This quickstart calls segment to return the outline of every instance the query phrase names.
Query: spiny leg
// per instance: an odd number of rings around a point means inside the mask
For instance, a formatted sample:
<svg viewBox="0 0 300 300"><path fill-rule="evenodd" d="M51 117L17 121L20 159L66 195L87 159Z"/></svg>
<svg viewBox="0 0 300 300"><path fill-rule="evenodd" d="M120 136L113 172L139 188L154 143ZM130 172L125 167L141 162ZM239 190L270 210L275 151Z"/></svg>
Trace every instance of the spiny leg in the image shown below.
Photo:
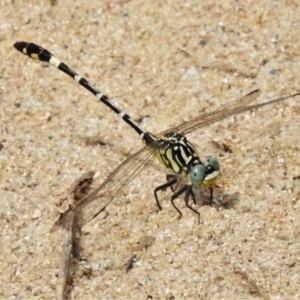
<svg viewBox="0 0 300 300"><path fill-rule="evenodd" d="M212 208L213 198L213 188L211 187L209 188L210 192L210 205Z"/></svg>
<svg viewBox="0 0 300 300"><path fill-rule="evenodd" d="M177 211L179 214L179 215L178 219L180 220L182 216L182 213L181 212L177 207L174 202L174 200L175 200L187 190L187 185L183 185L178 191L173 194L171 198L171 202L173 206Z"/></svg>
<svg viewBox="0 0 300 300"><path fill-rule="evenodd" d="M189 197L191 196L193 200L193 203L196 204L195 196L193 190L193 186L191 185L187 185L187 189L186 191L184 200L187 207L191 210L198 215L198 223L200 223L200 213L192 207L189 205L188 200L189 202Z"/></svg>
<svg viewBox="0 0 300 300"><path fill-rule="evenodd" d="M196 206L196 201L195 197L192 186L191 187L190 194L191 194L193 201L193 202Z"/></svg>
<svg viewBox="0 0 300 300"><path fill-rule="evenodd" d="M168 181L167 182L159 186L154 189L154 194L157 205L160 211L161 209L162 211L162 208L159 202L157 194L158 191L164 190L169 187L171 187L172 190L172 186L177 183L177 177L175 176L169 180L168 180L168 176L167 174L167 179Z"/></svg>
<svg viewBox="0 0 300 300"><path fill-rule="evenodd" d="M167 182L168 182L174 179L174 178L177 179L177 177L177 175L173 174L167 174L166 177ZM172 186L174 185L170 186L171 189L173 193L175 192L175 188ZM177 181L176 179L176 184L177 182Z"/></svg>
<svg viewBox="0 0 300 300"><path fill-rule="evenodd" d="M179 214L179 219L181 219L182 215L181 211L178 208L175 204L174 202L181 194L185 193L185 197L184 199L186 206L196 214L198 215L198 223L200 223L200 213L192 207L188 203L190 195L192 198L195 205L196 203L195 196L193 191L192 188L193 188L192 185L183 185L177 192L173 194L171 198L171 202L173 206L177 211Z"/></svg>

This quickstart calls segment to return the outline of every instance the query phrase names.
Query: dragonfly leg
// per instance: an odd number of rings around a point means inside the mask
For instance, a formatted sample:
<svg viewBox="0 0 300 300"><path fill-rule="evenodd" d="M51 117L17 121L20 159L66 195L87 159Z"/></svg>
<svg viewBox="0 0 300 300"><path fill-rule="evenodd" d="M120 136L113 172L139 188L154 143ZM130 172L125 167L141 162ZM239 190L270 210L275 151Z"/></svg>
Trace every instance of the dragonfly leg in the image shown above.
<svg viewBox="0 0 300 300"><path fill-rule="evenodd" d="M194 194L192 185L187 185L185 196L184 200L187 207L191 210L198 215L198 223L200 223L200 213L192 207L189 205L188 200L189 202L189 197L191 196L193 200L194 204L196 204L195 196Z"/></svg>
<svg viewBox="0 0 300 300"><path fill-rule="evenodd" d="M179 218L178 219L180 220L182 216L182 213L181 212L177 207L174 202L180 195L187 191L188 186L187 185L183 185L180 189L173 194L171 198L171 202L173 206L179 214Z"/></svg>
<svg viewBox="0 0 300 300"><path fill-rule="evenodd" d="M154 189L154 194L157 205L160 211L161 209L162 211L162 208L159 202L157 194L158 191L164 190L169 187L171 187L171 190L174 184L176 184L177 180L177 179L175 176L169 180L165 183L159 186ZM168 177L167 178L168 180Z"/></svg>
<svg viewBox="0 0 300 300"><path fill-rule="evenodd" d="M176 180L177 176L178 175L172 174L167 174L166 176L166 180L169 182L175 178ZM175 189L172 184L170 187L173 193L175 192Z"/></svg>
<svg viewBox="0 0 300 300"><path fill-rule="evenodd" d="M190 194L191 196L194 204L196 205L196 201L192 186L191 185Z"/></svg>
<svg viewBox="0 0 300 300"><path fill-rule="evenodd" d="M210 192L210 206L212 206L213 198L213 188L211 187L209 188Z"/></svg>

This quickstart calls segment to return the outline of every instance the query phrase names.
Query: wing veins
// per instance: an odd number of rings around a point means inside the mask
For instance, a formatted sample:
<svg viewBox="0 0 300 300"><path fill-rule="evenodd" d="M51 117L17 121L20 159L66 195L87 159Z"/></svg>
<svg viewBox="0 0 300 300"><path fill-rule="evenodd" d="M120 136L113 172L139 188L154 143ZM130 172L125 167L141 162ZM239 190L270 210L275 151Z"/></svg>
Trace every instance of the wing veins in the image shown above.
<svg viewBox="0 0 300 300"><path fill-rule="evenodd" d="M94 191L79 201L71 208L61 215L61 217L56 221L51 230L51 232L55 231L60 228L64 221L64 220L71 210L74 211L77 216L77 220L79 227L90 221L104 210L114 199L124 186L125 186L135 178L140 172L148 161L155 155L156 151L149 150L146 146L123 161ZM104 198L100 201L98 200L102 197ZM135 163L138 159L139 163ZM104 195L107 191L108 195ZM103 191L103 194L98 194Z"/></svg>

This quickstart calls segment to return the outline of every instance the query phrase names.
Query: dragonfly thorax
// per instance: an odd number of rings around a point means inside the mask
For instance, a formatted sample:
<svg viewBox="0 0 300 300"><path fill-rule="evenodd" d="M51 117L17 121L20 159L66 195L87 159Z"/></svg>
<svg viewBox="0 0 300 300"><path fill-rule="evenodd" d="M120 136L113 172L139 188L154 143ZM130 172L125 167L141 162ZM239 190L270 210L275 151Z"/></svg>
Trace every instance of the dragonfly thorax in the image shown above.
<svg viewBox="0 0 300 300"><path fill-rule="evenodd" d="M218 160L214 157L209 156L204 164L201 160L194 146L189 142L184 134L170 132L161 139L157 139L156 142L160 145L158 153L158 157L161 163L165 166L170 169L176 174L188 177L192 184L197 185L202 185L209 186L213 184L217 178L220 172L220 166Z"/></svg>
<svg viewBox="0 0 300 300"><path fill-rule="evenodd" d="M151 143L148 143L149 146L157 149L157 157L162 164L166 167L170 169L176 174L187 176L192 166L199 164L205 168L200 160L198 155L194 147L187 139L185 135L171 132L167 134L162 138L158 139L150 135L153 139ZM155 144L155 147L152 145Z"/></svg>

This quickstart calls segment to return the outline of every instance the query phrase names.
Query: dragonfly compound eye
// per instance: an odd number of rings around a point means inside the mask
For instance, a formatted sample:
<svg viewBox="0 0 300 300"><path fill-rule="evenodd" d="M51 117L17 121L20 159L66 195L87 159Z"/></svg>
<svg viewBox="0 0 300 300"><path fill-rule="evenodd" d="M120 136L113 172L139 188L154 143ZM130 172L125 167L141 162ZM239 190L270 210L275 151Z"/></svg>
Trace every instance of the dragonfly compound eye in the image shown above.
<svg viewBox="0 0 300 300"><path fill-rule="evenodd" d="M197 185L201 184L204 180L205 174L205 166L202 164L196 164L191 170L189 174L189 177L192 183Z"/></svg>
<svg viewBox="0 0 300 300"><path fill-rule="evenodd" d="M205 166L209 167L214 170L216 171L220 171L220 164L217 158L210 156L207 159L207 163L206 161Z"/></svg>
<svg viewBox="0 0 300 300"><path fill-rule="evenodd" d="M207 159L207 161L205 163L205 175L204 184L207 185L212 184L216 179L220 173L220 164L216 157L209 156Z"/></svg>

